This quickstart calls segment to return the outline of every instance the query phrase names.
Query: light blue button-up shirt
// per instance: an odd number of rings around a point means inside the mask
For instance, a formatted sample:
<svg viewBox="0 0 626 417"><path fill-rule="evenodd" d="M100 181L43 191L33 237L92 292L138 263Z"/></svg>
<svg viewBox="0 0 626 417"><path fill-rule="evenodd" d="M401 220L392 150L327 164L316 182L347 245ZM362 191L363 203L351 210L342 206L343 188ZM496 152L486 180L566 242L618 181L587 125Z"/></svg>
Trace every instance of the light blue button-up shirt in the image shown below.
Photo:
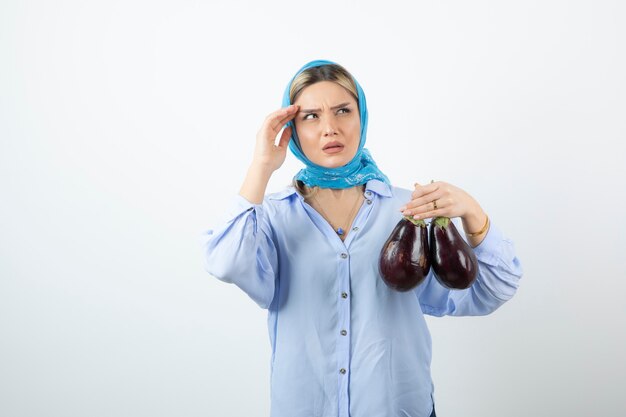
<svg viewBox="0 0 626 417"><path fill-rule="evenodd" d="M363 203L345 240L341 240L331 226L291 186L281 192L266 196L262 204L254 205L237 195L224 225L205 234L204 264L207 271L218 279L237 285L261 307L268 309L268 329L272 349L271 368L271 417L429 417L432 410L431 339L423 314L438 316L449 315L484 315L493 311L514 295L522 272L511 242L492 224L482 243L474 249L479 263L479 275L468 290L448 290L438 283L431 272L424 282L411 292L397 292L387 287L379 276L378 261L381 249L395 225L402 217L399 208L411 200L411 191L390 186L374 179L366 184Z"/></svg>

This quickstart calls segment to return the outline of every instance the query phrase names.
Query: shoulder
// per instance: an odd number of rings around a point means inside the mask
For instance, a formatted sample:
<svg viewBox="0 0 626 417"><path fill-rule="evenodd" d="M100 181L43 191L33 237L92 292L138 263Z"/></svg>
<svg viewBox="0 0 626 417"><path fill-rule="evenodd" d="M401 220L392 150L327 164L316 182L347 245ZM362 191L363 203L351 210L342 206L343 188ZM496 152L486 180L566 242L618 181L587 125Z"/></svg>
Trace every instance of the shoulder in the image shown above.
<svg viewBox="0 0 626 417"><path fill-rule="evenodd" d="M271 193L266 195L265 200L271 202L277 202L286 200L290 200L292 197L296 197L297 193L294 187L290 185L281 190L277 192Z"/></svg>
<svg viewBox="0 0 626 417"><path fill-rule="evenodd" d="M284 212L293 208L295 202L299 197L299 196L294 187L290 185L279 191L267 194L264 198L263 203L263 208L273 215L278 212Z"/></svg>

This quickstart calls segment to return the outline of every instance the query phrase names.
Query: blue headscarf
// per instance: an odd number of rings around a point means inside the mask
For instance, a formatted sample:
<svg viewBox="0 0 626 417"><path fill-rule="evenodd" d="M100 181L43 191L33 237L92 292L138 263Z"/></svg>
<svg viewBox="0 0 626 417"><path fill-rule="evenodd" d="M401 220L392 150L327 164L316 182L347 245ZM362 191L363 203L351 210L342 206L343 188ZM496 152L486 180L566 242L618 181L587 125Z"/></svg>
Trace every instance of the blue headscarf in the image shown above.
<svg viewBox="0 0 626 417"><path fill-rule="evenodd" d="M358 94L358 104L360 115L360 123L361 127L359 147L355 156L349 163L343 166L334 168L326 168L313 163L305 156L301 148L293 120L287 123L292 129L292 133L289 148L296 157L307 166L297 173L294 179L300 180L308 186L319 186L323 188L343 189L363 184L372 179L377 179L389 184L389 180L378 168L369 151L364 148L366 137L368 116L365 95L357 81L353 78ZM294 76L290 81L284 93L282 106L286 107L292 104L289 96L291 84L296 77L306 69L319 66L335 64L334 62L323 60L315 60L304 65Z"/></svg>

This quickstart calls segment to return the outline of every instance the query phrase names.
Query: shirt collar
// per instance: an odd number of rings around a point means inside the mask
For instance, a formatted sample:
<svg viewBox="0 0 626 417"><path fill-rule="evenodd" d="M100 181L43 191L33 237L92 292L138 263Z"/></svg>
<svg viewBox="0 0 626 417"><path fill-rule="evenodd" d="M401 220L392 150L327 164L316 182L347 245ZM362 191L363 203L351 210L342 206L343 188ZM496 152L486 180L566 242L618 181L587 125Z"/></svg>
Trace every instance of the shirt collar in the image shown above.
<svg viewBox="0 0 626 417"><path fill-rule="evenodd" d="M367 181L366 187L366 191L371 191L377 194L382 197L392 197L392 193L390 185L386 183L379 180L374 180Z"/></svg>
<svg viewBox="0 0 626 417"><path fill-rule="evenodd" d="M374 179L366 182L365 192L369 191L373 192L382 197L392 197L391 186L379 180ZM268 195L268 199L273 200L282 200L288 198L297 193L294 186L290 186L285 189L279 192ZM303 197L297 195L301 198Z"/></svg>

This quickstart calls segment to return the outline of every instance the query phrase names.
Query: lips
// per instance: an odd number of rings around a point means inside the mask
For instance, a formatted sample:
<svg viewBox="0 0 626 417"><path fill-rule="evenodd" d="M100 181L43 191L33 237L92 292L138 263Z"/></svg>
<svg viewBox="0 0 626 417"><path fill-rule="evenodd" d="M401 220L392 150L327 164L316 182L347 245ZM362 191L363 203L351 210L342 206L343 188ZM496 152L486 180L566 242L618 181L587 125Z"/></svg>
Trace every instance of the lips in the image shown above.
<svg viewBox="0 0 626 417"><path fill-rule="evenodd" d="M323 147L323 151L332 152L336 152L342 149L343 149L344 145L339 142L335 141L334 141L327 144Z"/></svg>

